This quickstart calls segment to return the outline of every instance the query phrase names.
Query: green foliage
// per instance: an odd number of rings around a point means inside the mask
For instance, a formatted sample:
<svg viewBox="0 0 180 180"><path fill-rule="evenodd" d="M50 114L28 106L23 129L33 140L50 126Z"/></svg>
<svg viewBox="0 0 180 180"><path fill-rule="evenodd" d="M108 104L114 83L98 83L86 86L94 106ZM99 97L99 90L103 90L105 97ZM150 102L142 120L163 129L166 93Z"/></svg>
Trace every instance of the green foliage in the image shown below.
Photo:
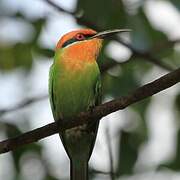
<svg viewBox="0 0 180 180"><path fill-rule="evenodd" d="M119 151L120 153L118 155L118 164L116 172L117 176L125 175L134 173L133 172L133 168L137 159L138 155L138 149L140 144L137 134L127 132L123 131L120 134Z"/></svg>
<svg viewBox="0 0 180 180"><path fill-rule="evenodd" d="M179 10L180 10L180 1L178 0L170 0L170 1L175 7L176 8Z"/></svg>
<svg viewBox="0 0 180 180"><path fill-rule="evenodd" d="M4 47L0 49L0 60L1 58L0 65L0 69L4 71L7 70L11 70L17 67L22 67L26 69L28 69L32 67L32 63L33 59L32 60L31 48L29 44L23 43L18 43L14 45L9 47Z"/></svg>
<svg viewBox="0 0 180 180"><path fill-rule="evenodd" d="M134 89L136 89L139 85L138 79L136 79L135 72L135 71L134 67L129 64L130 65L124 65L120 72L119 76L109 75L111 74L106 74L103 78L103 86L104 94L108 94L114 97L118 97L123 95L127 95L128 93Z"/></svg>
<svg viewBox="0 0 180 180"><path fill-rule="evenodd" d="M39 144L29 144L13 151L12 152L12 158L15 170L15 177L13 177L17 180L21 180L22 172L23 165L22 162L23 157L29 154L30 153L37 156L41 162L41 163L45 165L44 163L43 154L42 155L43 150L42 146ZM9 123L5 123L5 129L7 137L7 138L11 138L19 135L23 133L17 126ZM44 180L57 180L57 178L55 176L51 175L49 169L48 171L46 166L44 166L44 169L46 173ZM36 164L33 165L36 166Z"/></svg>
<svg viewBox="0 0 180 180"><path fill-rule="evenodd" d="M13 15L9 16L14 20L19 19L31 25L34 29L32 37L29 37L29 41L27 42L17 42L12 44L4 45L0 43L0 70L4 71L8 70L9 71L14 69L20 67L24 68L25 70L29 70L32 68L33 60L33 53L37 53L35 54L47 57L53 57L54 53L54 51L50 49L43 47L39 44L39 38L41 34L42 30L46 23L46 18L39 18L35 20L32 20L25 17L22 13L18 12Z"/></svg>
<svg viewBox="0 0 180 180"><path fill-rule="evenodd" d="M175 107L177 110L177 112L180 112L180 94L178 94L175 99Z"/></svg>
<svg viewBox="0 0 180 180"><path fill-rule="evenodd" d="M161 31L156 30L150 23L142 7L140 7L138 13L134 15L129 17L131 19L130 24L131 29L132 27L132 43L134 46L135 47L144 50L148 50L155 46L159 41L163 42L168 40L166 34L165 34Z"/></svg>
<svg viewBox="0 0 180 180"><path fill-rule="evenodd" d="M113 2L114 1L104 0L100 0L96 1L96 0L89 1L79 0L77 4L77 12L79 11L83 13L83 17L92 22L98 25L98 27L101 27L101 29L110 29L115 28L126 27L126 13L124 7L124 6L121 0Z"/></svg>

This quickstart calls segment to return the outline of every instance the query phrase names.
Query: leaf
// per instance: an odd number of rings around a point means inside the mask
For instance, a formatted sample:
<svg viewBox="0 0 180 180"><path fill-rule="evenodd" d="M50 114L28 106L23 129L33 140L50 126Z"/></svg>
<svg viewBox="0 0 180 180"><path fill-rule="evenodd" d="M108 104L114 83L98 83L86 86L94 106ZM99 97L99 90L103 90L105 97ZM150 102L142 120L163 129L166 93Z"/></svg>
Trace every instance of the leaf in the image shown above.
<svg viewBox="0 0 180 180"><path fill-rule="evenodd" d="M103 93L107 95L110 95L114 97L117 97L126 95L134 89L138 87L139 85L139 81L137 78L136 80L135 69L133 66L133 64L125 64L121 70L120 68L120 73L118 76L114 76L109 74L104 75L104 76L102 79Z"/></svg>
<svg viewBox="0 0 180 180"><path fill-rule="evenodd" d="M18 67L23 67L28 70L32 67L32 61L33 61L31 52L31 48L29 44L27 43L16 43L15 45L6 47L0 47L0 60L1 58L0 65L0 70L10 70L14 69Z"/></svg>
<svg viewBox="0 0 180 180"><path fill-rule="evenodd" d="M51 58L54 56L54 50L42 47L38 45L37 45L32 49L39 55L41 55L46 57Z"/></svg>
<svg viewBox="0 0 180 180"><path fill-rule="evenodd" d="M21 168L20 165L20 161L22 156L26 153L32 151L30 152L34 152L38 154L39 155L41 155L42 149L41 145L33 143L34 144L30 144L17 149L13 151L12 150L12 155L14 163L17 173L20 173ZM7 123L5 124L6 126L6 133L9 139L10 138L11 138L19 135L23 133L17 126L12 124Z"/></svg>
<svg viewBox="0 0 180 180"><path fill-rule="evenodd" d="M98 25L100 27L104 29L107 29L125 27L126 25L126 14L124 8L124 6L121 0L116 0L112 1L106 0L97 0L99 1L93 0L90 1L86 0L78 0L77 5L77 12L83 12L83 17L89 21L94 23Z"/></svg>
<svg viewBox="0 0 180 180"><path fill-rule="evenodd" d="M140 144L140 142L136 134L123 131L121 131L119 147L118 161L118 165L116 171L115 171L118 177L123 175L132 174L133 172L133 168L136 162L138 155L138 151Z"/></svg>
<svg viewBox="0 0 180 180"><path fill-rule="evenodd" d="M148 139L148 130L146 118L147 116L147 111L149 106L151 102L151 99L149 98L147 99L146 99L140 102L136 103L133 105L129 107L131 109L138 113L139 117L138 122L139 122L137 127L135 131L136 131L136 132L139 136L140 138L141 136L141 141L147 141Z"/></svg>
<svg viewBox="0 0 180 180"><path fill-rule="evenodd" d="M35 32L33 37L31 41L31 43L32 45L37 43L39 37L42 31L42 30L46 23L46 18L40 18L38 19L37 19L33 21L31 21L32 24L35 29Z"/></svg>
<svg viewBox="0 0 180 180"><path fill-rule="evenodd" d="M49 174L45 176L47 177L44 178L44 180L59 180L57 178Z"/></svg>
<svg viewBox="0 0 180 180"><path fill-rule="evenodd" d="M164 41L168 41L166 34L160 31L159 31L152 26L149 20L144 12L143 7L139 8L138 13L134 15L129 17L130 19L130 26L132 29L132 43L133 47L136 47L136 49L145 50L143 51L151 49L157 43Z"/></svg>
<svg viewBox="0 0 180 180"><path fill-rule="evenodd" d="M180 93L176 96L175 101L175 107L180 114Z"/></svg>
<svg viewBox="0 0 180 180"><path fill-rule="evenodd" d="M178 0L170 0L170 1L175 7L176 8L179 10L180 10L180 1Z"/></svg>

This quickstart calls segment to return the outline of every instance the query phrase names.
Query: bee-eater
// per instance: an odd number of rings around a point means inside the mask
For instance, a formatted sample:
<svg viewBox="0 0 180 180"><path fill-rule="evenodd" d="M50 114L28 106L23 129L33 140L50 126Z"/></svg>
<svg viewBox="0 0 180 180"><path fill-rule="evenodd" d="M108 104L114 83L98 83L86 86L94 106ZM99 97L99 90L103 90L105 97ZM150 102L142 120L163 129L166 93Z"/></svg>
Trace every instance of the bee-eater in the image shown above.
<svg viewBox="0 0 180 180"><path fill-rule="evenodd" d="M98 33L96 31L89 29L81 29L79 30L73 31L66 34L61 38L57 44L55 54L54 61L50 69L49 88L50 101L53 114L55 121L63 119L67 119L72 117L83 111L89 110L94 106L98 105L101 101L101 88L100 71L98 65L96 61L104 38L109 36L115 33L129 31L125 29L117 29L113 30L105 31ZM70 171L72 180L88 180L88 162L92 152L96 138L99 122L98 120L95 122L89 123L69 129L59 133L63 144L66 151L70 160Z"/></svg>

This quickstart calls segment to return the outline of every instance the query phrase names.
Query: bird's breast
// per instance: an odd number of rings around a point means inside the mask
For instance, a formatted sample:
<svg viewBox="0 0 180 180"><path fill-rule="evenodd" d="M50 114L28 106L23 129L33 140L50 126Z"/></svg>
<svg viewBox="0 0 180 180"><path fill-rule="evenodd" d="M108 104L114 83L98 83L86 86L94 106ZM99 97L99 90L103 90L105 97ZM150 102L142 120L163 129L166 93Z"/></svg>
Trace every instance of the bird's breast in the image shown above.
<svg viewBox="0 0 180 180"><path fill-rule="evenodd" d="M57 119L59 118L60 114L64 117L69 117L73 116L82 111L86 111L94 103L95 99L94 90L99 74L99 70L98 66L95 61L94 65L93 63L86 64L86 65L76 61L77 62L73 62L66 64L61 64L61 66L55 68L56 74L56 76L53 83L54 83L55 88L55 100L56 105L58 108L56 113L58 118Z"/></svg>

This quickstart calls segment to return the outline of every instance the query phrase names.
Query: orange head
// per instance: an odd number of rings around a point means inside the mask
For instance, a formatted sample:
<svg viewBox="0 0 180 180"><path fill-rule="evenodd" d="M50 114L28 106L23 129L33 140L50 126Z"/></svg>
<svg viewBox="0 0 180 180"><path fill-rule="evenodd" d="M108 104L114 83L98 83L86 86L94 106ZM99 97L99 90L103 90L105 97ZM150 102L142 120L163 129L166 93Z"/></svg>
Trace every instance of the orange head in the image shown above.
<svg viewBox="0 0 180 180"><path fill-rule="evenodd" d="M96 59L102 44L103 39L106 37L115 33L129 31L126 29L118 29L105 31L98 33L95 31L91 29L82 29L78 30L72 31L62 36L62 37L57 44L56 49L57 50L61 49L63 53L62 52L62 57L63 59L81 61L95 61Z"/></svg>
<svg viewBox="0 0 180 180"><path fill-rule="evenodd" d="M79 30L72 31L62 36L62 37L57 44L56 49L56 50L63 49L63 54L64 59L71 59L76 60L91 61L96 60L96 58L98 54L102 43L102 39L96 38L89 39L92 37L97 34L97 32L93 30L89 29L81 29Z"/></svg>

